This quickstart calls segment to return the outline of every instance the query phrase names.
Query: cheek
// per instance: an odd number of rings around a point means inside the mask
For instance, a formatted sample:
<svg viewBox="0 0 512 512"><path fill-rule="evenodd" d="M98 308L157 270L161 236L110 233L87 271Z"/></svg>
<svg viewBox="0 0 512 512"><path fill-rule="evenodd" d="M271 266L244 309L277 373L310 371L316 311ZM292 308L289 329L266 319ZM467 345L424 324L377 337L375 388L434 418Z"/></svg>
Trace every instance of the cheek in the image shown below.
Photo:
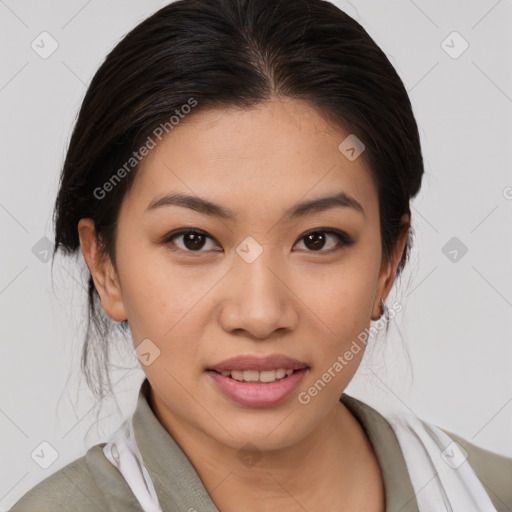
<svg viewBox="0 0 512 512"><path fill-rule="evenodd" d="M196 341L201 339L200 332L210 317L204 311L205 298L220 276L211 271L202 272L191 267L185 268L172 264L170 259L165 255L165 251L160 251L153 248L145 251L133 251L118 263L121 277L123 300L135 345L147 337L160 347L163 357L170 353L175 354L178 349L183 357L187 353L194 355L196 350Z"/></svg>
<svg viewBox="0 0 512 512"><path fill-rule="evenodd" d="M316 318L315 329L322 332L315 335L316 359L317 364L314 373L307 384L306 400L318 394L317 406L327 407L349 383L358 369L368 342L368 332L371 320L372 307L376 291L378 274L378 260L368 246L355 252L341 264L335 266L321 279L316 280L314 275L310 275L310 283L318 286L304 287L304 302L312 306L314 314L309 318ZM327 391L319 393L325 387ZM309 393L310 386L314 387Z"/></svg>
<svg viewBox="0 0 512 512"><path fill-rule="evenodd" d="M334 336L347 333L361 328L365 328L370 319L374 299L377 285L378 272L375 261L368 260L358 253L355 253L338 265L334 265L327 271L323 269L309 269L307 279L301 279L299 295L325 325L330 327L330 333Z"/></svg>
<svg viewBox="0 0 512 512"><path fill-rule="evenodd" d="M302 394L298 398L300 404L310 404L320 410L327 408L339 398L354 376L366 351L375 284L370 272L350 272L331 279L322 288L322 293L308 298L311 303L315 303L315 315L308 315L312 318L316 318L313 351L315 364L313 372L305 383Z"/></svg>
<svg viewBox="0 0 512 512"><path fill-rule="evenodd" d="M177 319L184 315L187 309L186 301L180 292L183 288L178 275L171 275L171 269L160 261L155 259L151 251L134 250L126 253L124 258L119 258L118 267L121 279L123 300L135 342L139 339L160 337L176 323Z"/></svg>
<svg viewBox="0 0 512 512"><path fill-rule="evenodd" d="M325 303L321 309L319 315L322 322L329 326L329 330L323 329L323 334L317 337L318 354L322 354L318 359L318 366L316 371L317 377L326 372L330 371L332 376L337 376L332 380L338 383L335 387L345 387L354 375L364 354L368 340L368 329L370 322L371 311L370 286L362 286L360 281L357 286L351 286L342 291L331 290L331 300ZM330 378L327 374L326 379Z"/></svg>

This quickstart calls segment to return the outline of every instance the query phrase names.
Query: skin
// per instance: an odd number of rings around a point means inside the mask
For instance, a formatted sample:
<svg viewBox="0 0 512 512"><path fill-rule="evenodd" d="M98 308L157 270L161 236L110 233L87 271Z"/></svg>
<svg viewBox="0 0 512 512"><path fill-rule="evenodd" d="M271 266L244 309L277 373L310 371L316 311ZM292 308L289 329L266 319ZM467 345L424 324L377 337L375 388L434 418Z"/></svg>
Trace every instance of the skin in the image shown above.
<svg viewBox="0 0 512 512"><path fill-rule="evenodd" d="M144 159L121 207L116 240L116 267L97 247L92 219L81 219L79 225L80 245L107 315L117 321L128 320L135 346L148 337L161 353L149 366L141 365L152 387L150 405L160 421L187 454L219 510L311 511L330 509L384 511L384 490L381 472L373 448L357 420L339 400L361 362L363 349L306 406L297 400L297 394L313 385L370 323L381 315L380 300L385 300L392 286L409 227L409 217L404 214L402 231L391 259L382 263L377 190L362 156L351 162L337 148L348 134L328 122L310 104L297 100L275 98L250 109L212 109L191 113ZM234 403L219 391L204 369L237 354L261 355L279 352L306 362L310 367L296 393L275 407L251 408ZM237 212L236 220L218 219L178 205L146 210L151 201L173 191L202 197ZM283 214L300 201L327 196L339 191L349 193L364 207L364 214L348 207L336 207L287 221ZM303 235L322 227L345 231L355 242L341 247L336 237L327 233L324 245L308 245ZM247 236L254 237L264 252L249 264L234 251ZM166 235L181 228L193 228L208 233L203 246L196 246L184 235L162 244ZM249 442L256 447L259 460L251 465L243 462L244 446Z"/></svg>

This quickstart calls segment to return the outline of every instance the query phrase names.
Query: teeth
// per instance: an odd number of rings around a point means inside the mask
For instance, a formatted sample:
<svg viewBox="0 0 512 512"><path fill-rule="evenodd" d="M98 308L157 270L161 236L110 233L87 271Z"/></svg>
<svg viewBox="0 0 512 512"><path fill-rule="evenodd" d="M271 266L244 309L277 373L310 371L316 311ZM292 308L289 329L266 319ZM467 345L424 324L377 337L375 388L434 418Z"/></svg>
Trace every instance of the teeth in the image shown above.
<svg viewBox="0 0 512 512"><path fill-rule="evenodd" d="M226 377L230 376L237 381L254 382L262 382L267 383L276 381L292 374L294 370L290 369L287 370L283 369L274 369L276 370L256 371L252 370L240 371L236 370L228 371L222 371L221 374Z"/></svg>
<svg viewBox="0 0 512 512"><path fill-rule="evenodd" d="M260 372L258 371L247 370L242 372L243 378L244 381L251 382L255 382L259 380L259 376Z"/></svg>
<svg viewBox="0 0 512 512"><path fill-rule="evenodd" d="M276 370L266 370L268 371L263 371L257 372L255 373L259 373L259 380L262 382L272 382L276 380Z"/></svg>
<svg viewBox="0 0 512 512"><path fill-rule="evenodd" d="M243 372L241 371L231 371L231 377L236 380L242 381L244 380L243 376Z"/></svg>

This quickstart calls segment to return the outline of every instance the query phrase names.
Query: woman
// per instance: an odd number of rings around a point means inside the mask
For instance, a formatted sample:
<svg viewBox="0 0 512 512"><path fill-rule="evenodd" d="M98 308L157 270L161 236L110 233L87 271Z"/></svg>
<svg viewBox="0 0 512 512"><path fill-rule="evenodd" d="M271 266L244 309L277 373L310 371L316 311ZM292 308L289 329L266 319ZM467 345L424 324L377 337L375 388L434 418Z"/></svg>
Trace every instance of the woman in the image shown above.
<svg viewBox="0 0 512 512"><path fill-rule="evenodd" d="M348 511L503 511L512 509L512 460L487 451L414 417L384 415L344 393L363 357L370 321L384 322L399 305L384 305L396 277L404 269L411 244L411 200L420 190L423 166L418 130L404 86L384 54L359 24L327 1L183 0L170 4L137 26L114 48L96 74L85 97L67 153L55 209L56 251L82 252L89 269L90 326L84 356L89 383L95 383L86 363L91 356L108 355L108 338L102 328L116 322L130 332L146 378L140 389L136 410L113 437L37 485L14 506L13 511L235 511L343 510ZM108 374L100 375L98 395L109 389Z"/></svg>

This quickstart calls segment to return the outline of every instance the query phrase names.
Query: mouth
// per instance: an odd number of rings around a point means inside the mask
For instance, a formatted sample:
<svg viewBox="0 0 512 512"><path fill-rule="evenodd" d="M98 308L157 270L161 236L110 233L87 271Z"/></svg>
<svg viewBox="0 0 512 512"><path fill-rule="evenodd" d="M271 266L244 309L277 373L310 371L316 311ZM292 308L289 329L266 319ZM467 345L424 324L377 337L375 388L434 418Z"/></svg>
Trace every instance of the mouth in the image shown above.
<svg viewBox="0 0 512 512"><path fill-rule="evenodd" d="M271 407L285 402L296 390L311 367L307 363L282 354L246 354L232 357L205 369L216 389L228 398L240 405L248 407Z"/></svg>

